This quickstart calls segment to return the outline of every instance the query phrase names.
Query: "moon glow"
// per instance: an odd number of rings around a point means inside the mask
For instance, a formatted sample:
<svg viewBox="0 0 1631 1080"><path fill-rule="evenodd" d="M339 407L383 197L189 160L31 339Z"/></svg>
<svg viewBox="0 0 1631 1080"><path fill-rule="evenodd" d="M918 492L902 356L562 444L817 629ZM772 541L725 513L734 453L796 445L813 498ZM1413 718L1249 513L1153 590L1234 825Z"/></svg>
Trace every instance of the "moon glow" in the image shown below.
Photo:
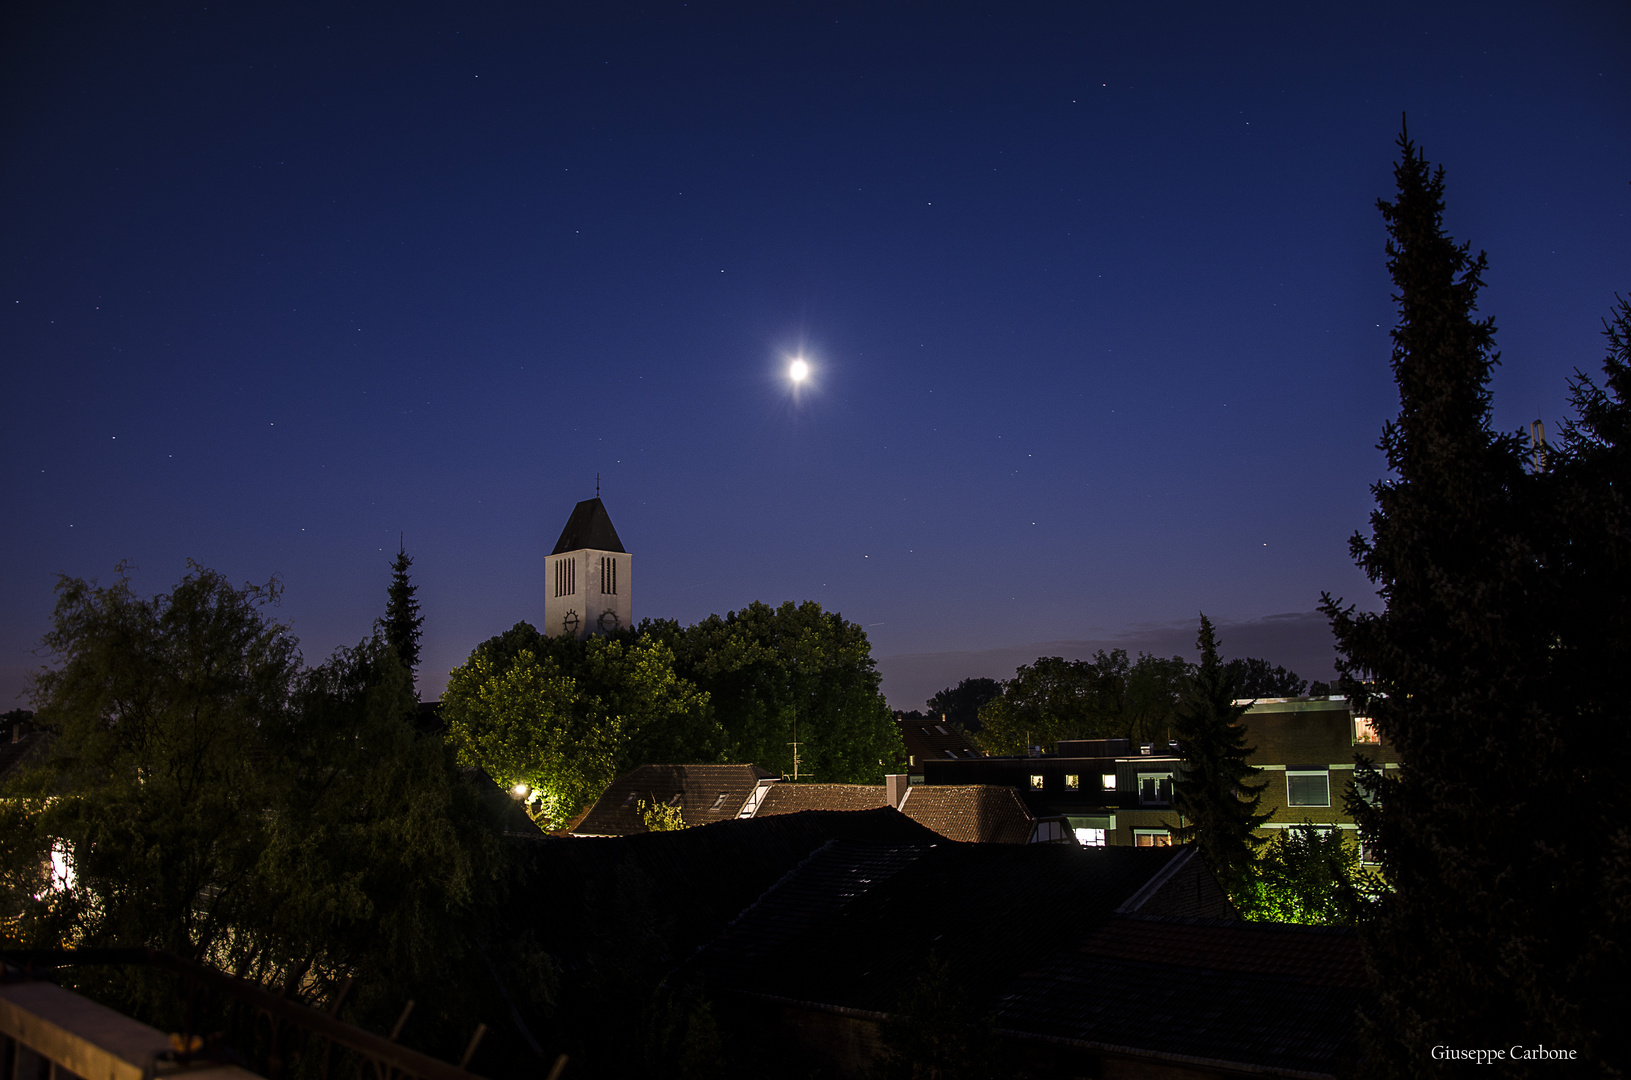
<svg viewBox="0 0 1631 1080"><path fill-rule="evenodd" d="M794 383L798 383L803 381L809 376L809 365L802 359L794 359L789 368L789 376Z"/></svg>

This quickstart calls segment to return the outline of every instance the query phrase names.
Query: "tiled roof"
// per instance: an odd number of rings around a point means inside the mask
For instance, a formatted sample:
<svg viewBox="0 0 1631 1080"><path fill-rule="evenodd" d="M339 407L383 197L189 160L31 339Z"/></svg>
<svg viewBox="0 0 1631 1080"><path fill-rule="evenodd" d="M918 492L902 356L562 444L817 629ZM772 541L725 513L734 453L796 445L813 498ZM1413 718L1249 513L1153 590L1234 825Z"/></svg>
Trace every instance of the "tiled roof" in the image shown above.
<svg viewBox="0 0 1631 1080"><path fill-rule="evenodd" d="M912 787L901 810L909 817L949 839L968 842L1023 844L1028 842L1034 822L1018 792L1010 787L994 785L934 786L918 785Z"/></svg>
<svg viewBox="0 0 1631 1080"><path fill-rule="evenodd" d="M1173 849L1106 848L1085 850L1065 845L966 844L939 842L912 858L890 853L892 874L873 873L871 883L810 918L814 905L809 894L832 888L822 876L850 883L838 870L873 856L839 849L809 861L741 916L716 955L711 945L701 964L721 988L767 995L785 1000L887 1013L918 977L931 951L949 960L958 982L994 993L1105 919L1177 854ZM749 965L730 943L745 939L758 941ZM777 929L797 925L796 934Z"/></svg>
<svg viewBox="0 0 1631 1080"><path fill-rule="evenodd" d="M940 721L897 717L896 723L903 742L919 767L924 760L978 757L982 756L964 733L955 726Z"/></svg>
<svg viewBox="0 0 1631 1080"><path fill-rule="evenodd" d="M879 785L790 783L783 781L772 785L757 810L756 818L795 813L810 810L863 810L889 806L885 786Z"/></svg>
<svg viewBox="0 0 1631 1080"><path fill-rule="evenodd" d="M644 765L612 782L573 830L575 836L624 836L648 831L639 814L640 800L678 807L688 827L733 819L760 780L773 775L754 765Z"/></svg>
<svg viewBox="0 0 1631 1080"><path fill-rule="evenodd" d="M583 549L590 549L620 553L626 552L599 497L577 503L551 554L558 554Z"/></svg>
<svg viewBox="0 0 1631 1080"><path fill-rule="evenodd" d="M545 946L569 965L581 961L601 941L629 934L629 911L642 911L642 904L660 912L662 962L674 964L711 939L790 871L830 840L862 841L893 846L926 845L943 840L888 807L869 811L836 813L816 811L757 820L731 820L697 828L615 837L546 840L517 850L522 886L516 889L515 926L551 938Z"/></svg>
<svg viewBox="0 0 1631 1080"><path fill-rule="evenodd" d="M1002 997L995 1016L999 1031L1057 1039L1108 1050L1120 1049L1266 1069L1283 1074L1331 1075L1345 1069L1358 1052L1354 1031L1354 1014L1366 991L1357 938L1351 931L1275 924L1153 919L1116 916L1077 945L1020 977Z"/></svg>

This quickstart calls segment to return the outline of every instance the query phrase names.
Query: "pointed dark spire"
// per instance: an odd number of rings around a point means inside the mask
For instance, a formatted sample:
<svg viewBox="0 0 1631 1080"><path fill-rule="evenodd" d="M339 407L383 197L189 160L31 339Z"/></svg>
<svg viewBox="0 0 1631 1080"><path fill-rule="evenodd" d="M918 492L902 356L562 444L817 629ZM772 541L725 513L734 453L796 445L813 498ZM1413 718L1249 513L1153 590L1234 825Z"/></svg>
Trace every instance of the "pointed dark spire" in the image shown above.
<svg viewBox="0 0 1631 1080"><path fill-rule="evenodd" d="M626 552L598 495L595 499L578 502L551 554L559 554L570 551L589 549L619 553Z"/></svg>

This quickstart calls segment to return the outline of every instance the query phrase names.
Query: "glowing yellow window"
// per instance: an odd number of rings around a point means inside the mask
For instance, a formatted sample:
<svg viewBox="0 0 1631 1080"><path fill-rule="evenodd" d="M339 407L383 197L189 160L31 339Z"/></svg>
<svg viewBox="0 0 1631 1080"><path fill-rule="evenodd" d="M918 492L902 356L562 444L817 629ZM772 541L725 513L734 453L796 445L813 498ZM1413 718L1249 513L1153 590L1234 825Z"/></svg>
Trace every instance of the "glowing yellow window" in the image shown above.
<svg viewBox="0 0 1631 1080"><path fill-rule="evenodd" d="M1064 778L1064 785L1067 790L1078 790L1080 786L1080 778L1078 774L1066 774Z"/></svg>
<svg viewBox="0 0 1631 1080"><path fill-rule="evenodd" d="M1030 785L1032 789L1041 790L1044 785L1044 779L1042 775L1038 774L1031 774L1030 779Z"/></svg>

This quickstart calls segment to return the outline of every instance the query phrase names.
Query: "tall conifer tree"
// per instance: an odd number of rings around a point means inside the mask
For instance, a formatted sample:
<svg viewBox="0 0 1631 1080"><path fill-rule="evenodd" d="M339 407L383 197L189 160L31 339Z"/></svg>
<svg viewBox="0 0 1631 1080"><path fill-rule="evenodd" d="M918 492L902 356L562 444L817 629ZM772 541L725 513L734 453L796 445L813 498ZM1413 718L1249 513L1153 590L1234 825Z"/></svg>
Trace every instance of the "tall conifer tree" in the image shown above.
<svg viewBox="0 0 1631 1080"><path fill-rule="evenodd" d="M1220 661L1213 624L1202 614L1197 641L1201 656L1199 665L1187 679L1174 718L1173 731L1179 743L1182 765L1174 781L1174 807L1187 820L1173 832L1179 841L1196 841L1220 882L1238 904L1243 902L1252 875L1255 849L1264 842L1254 832L1271 815L1256 813L1267 782L1251 782L1261 771L1246 761L1253 749L1245 745L1245 731L1238 721L1248 707L1234 705L1235 682L1229 667Z"/></svg>
<svg viewBox="0 0 1631 1080"><path fill-rule="evenodd" d="M423 618L415 595L417 587L411 582L408 572L414 561L405 550L405 544L399 543L399 550L392 563L392 579L389 587L387 608L380 626L386 641L394 648L399 658L412 674L417 669Z"/></svg>
<svg viewBox="0 0 1631 1080"><path fill-rule="evenodd" d="M1570 637L1557 558L1570 539L1551 525L1556 478L1525 468L1533 461L1517 437L1492 430L1488 382L1496 361L1493 320L1476 315L1485 262L1442 229L1444 178L1401 132L1394 202L1378 201L1388 230L1387 264L1397 290L1392 366L1400 397L1400 415L1386 426L1380 444L1393 475L1373 486L1372 535L1353 537L1351 550L1386 604L1382 613L1362 614L1324 596L1347 674L1369 681L1360 697L1403 765L1385 776L1361 768L1351 805L1391 887L1371 912L1363 933L1377 994L1365 1018L1377 1075L1413 1076L1433 1070L1432 1047L1563 1047L1601 1063L1608 1059L1600 1020L1624 1001L1623 978L1604 979L1598 953L1623 957L1624 900L1606 893L1602 879L1615 842L1627 849L1624 817L1615 841L1572 773L1593 734L1581 721L1583 702L1556 665ZM1530 1075L1528 1061L1507 1061L1494 1073ZM1587 991L1580 977L1596 972L1597 986Z"/></svg>

